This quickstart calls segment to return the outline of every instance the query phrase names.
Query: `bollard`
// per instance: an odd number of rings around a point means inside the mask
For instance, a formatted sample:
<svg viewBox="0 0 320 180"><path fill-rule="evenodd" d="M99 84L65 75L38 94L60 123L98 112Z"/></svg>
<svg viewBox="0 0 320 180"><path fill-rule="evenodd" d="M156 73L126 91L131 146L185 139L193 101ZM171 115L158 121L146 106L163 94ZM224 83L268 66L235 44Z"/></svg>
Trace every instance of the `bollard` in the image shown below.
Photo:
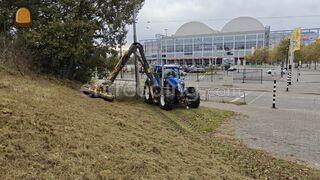
<svg viewBox="0 0 320 180"><path fill-rule="evenodd" d="M289 80L289 85L292 85L292 66L290 63L289 68L289 74L288 72Z"/></svg>
<svg viewBox="0 0 320 180"><path fill-rule="evenodd" d="M292 75L290 71L289 76L289 85L292 85Z"/></svg>
<svg viewBox="0 0 320 180"><path fill-rule="evenodd" d="M213 82L213 68L211 68L211 82Z"/></svg>
<svg viewBox="0 0 320 180"><path fill-rule="evenodd" d="M299 82L299 78L301 74L300 71L300 67L298 67L297 82Z"/></svg>
<svg viewBox="0 0 320 180"><path fill-rule="evenodd" d="M289 89L289 75L288 73L287 80L287 86L286 90L288 93Z"/></svg>
<svg viewBox="0 0 320 180"><path fill-rule="evenodd" d="M197 80L195 81L199 82L199 74L198 70L196 76Z"/></svg>
<svg viewBox="0 0 320 180"><path fill-rule="evenodd" d="M246 69L243 69L243 82L241 83L245 83L246 73Z"/></svg>
<svg viewBox="0 0 320 180"><path fill-rule="evenodd" d="M262 85L263 83L263 70L261 68L261 77L260 75L261 79L260 77L261 83Z"/></svg>
<svg viewBox="0 0 320 180"><path fill-rule="evenodd" d="M288 75L289 80L288 83L290 85L292 85L292 72L290 71Z"/></svg>
<svg viewBox="0 0 320 180"><path fill-rule="evenodd" d="M273 106L272 106L275 110L276 106L276 85L277 83L275 78L274 83L273 96Z"/></svg>

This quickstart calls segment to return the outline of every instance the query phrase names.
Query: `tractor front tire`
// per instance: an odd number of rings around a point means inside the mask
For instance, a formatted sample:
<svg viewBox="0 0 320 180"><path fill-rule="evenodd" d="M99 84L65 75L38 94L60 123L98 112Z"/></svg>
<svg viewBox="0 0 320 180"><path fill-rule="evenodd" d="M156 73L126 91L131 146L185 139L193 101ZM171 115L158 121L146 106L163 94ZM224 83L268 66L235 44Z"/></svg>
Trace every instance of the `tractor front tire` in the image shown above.
<svg viewBox="0 0 320 180"><path fill-rule="evenodd" d="M200 97L199 93L196 93L196 98L194 100L190 101L188 106L191 108L195 109L199 108L200 104Z"/></svg>
<svg viewBox="0 0 320 180"><path fill-rule="evenodd" d="M173 109L173 104L172 100L164 95L161 95L159 98L159 105L161 109L168 111Z"/></svg>
<svg viewBox="0 0 320 180"><path fill-rule="evenodd" d="M189 96L187 96L188 103L188 107L195 109L199 107L200 105L200 95L198 91L193 87L189 87L187 90L187 94L188 92Z"/></svg>

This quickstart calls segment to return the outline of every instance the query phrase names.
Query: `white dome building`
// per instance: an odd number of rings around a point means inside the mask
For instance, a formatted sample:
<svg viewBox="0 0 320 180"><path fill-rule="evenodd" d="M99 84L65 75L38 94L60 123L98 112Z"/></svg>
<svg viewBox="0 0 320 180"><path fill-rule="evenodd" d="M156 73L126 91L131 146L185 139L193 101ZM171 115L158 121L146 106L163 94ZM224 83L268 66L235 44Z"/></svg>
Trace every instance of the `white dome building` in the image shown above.
<svg viewBox="0 0 320 180"><path fill-rule="evenodd" d="M236 59L237 62L243 60L246 55L251 54L253 49L263 48L269 42L267 34L268 34L267 28L257 19L249 17L238 17L225 24L221 31L215 30L203 23L196 21L188 22L184 24L171 36L162 36L154 41L148 42L145 43L146 53L146 57L150 62L163 60L161 61L165 64L196 65L202 65L223 64L223 59L228 58Z"/></svg>
<svg viewBox="0 0 320 180"><path fill-rule="evenodd" d="M250 17L239 17L234 19L229 22L222 28L221 32L224 33L247 32L260 31L264 31L265 29L264 25L261 22L254 18Z"/></svg>
<svg viewBox="0 0 320 180"><path fill-rule="evenodd" d="M183 24L180 28L179 28L173 36L191 36L198 35L213 34L219 32L214 30L205 24L197 21L194 21Z"/></svg>

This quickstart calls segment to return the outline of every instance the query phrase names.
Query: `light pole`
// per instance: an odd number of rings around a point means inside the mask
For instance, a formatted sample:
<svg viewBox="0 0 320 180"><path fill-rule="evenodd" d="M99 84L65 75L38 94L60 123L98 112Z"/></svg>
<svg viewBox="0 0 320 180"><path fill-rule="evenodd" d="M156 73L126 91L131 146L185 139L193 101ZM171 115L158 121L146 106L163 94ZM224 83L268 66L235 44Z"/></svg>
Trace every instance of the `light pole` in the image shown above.
<svg viewBox="0 0 320 180"><path fill-rule="evenodd" d="M134 59L135 73L136 89L135 95L138 99L139 96L140 88L139 89L140 85L139 74L137 57L135 53L134 55ZM135 8L133 12L133 38L135 44L137 42L136 25L136 13L137 9Z"/></svg>
<svg viewBox="0 0 320 180"><path fill-rule="evenodd" d="M165 30L165 34L167 38L168 34L168 32L167 34L168 30L167 28L163 30Z"/></svg>
<svg viewBox="0 0 320 180"><path fill-rule="evenodd" d="M215 44L215 69L217 65L217 46Z"/></svg>
<svg viewBox="0 0 320 180"><path fill-rule="evenodd" d="M122 41L120 44L120 57L121 59L123 54L122 53ZM122 68L121 72L120 76L121 74L121 79L125 78L124 77L124 73Z"/></svg>

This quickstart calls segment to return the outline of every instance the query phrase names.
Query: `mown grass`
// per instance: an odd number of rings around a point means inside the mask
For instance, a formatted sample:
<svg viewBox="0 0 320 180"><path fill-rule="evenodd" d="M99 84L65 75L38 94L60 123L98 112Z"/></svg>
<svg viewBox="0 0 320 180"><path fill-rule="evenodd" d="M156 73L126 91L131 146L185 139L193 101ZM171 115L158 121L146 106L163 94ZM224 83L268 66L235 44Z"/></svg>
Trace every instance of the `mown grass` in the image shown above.
<svg viewBox="0 0 320 180"><path fill-rule="evenodd" d="M180 123L182 127L190 132L196 132L202 134L211 133L215 131L216 129L220 127L221 123L222 123L231 117L232 117L233 113L229 111L224 111L215 109L203 108L195 109L197 110L192 109L188 110L184 109L176 109L172 111L166 112L166 116L167 116L173 121Z"/></svg>
<svg viewBox="0 0 320 180"><path fill-rule="evenodd" d="M65 84L53 79L30 76L21 76L8 73L0 70L0 179L142 179L249 179L253 178L262 179L319 179L320 175L318 171L297 164L274 158L263 152L250 149L233 138L215 135L221 124L235 115L231 112L201 108L197 110L187 110L179 108L169 112L162 111L156 106L147 105L139 101L118 101L111 103L106 102L100 99L91 99L79 93L78 89L73 89Z"/></svg>

